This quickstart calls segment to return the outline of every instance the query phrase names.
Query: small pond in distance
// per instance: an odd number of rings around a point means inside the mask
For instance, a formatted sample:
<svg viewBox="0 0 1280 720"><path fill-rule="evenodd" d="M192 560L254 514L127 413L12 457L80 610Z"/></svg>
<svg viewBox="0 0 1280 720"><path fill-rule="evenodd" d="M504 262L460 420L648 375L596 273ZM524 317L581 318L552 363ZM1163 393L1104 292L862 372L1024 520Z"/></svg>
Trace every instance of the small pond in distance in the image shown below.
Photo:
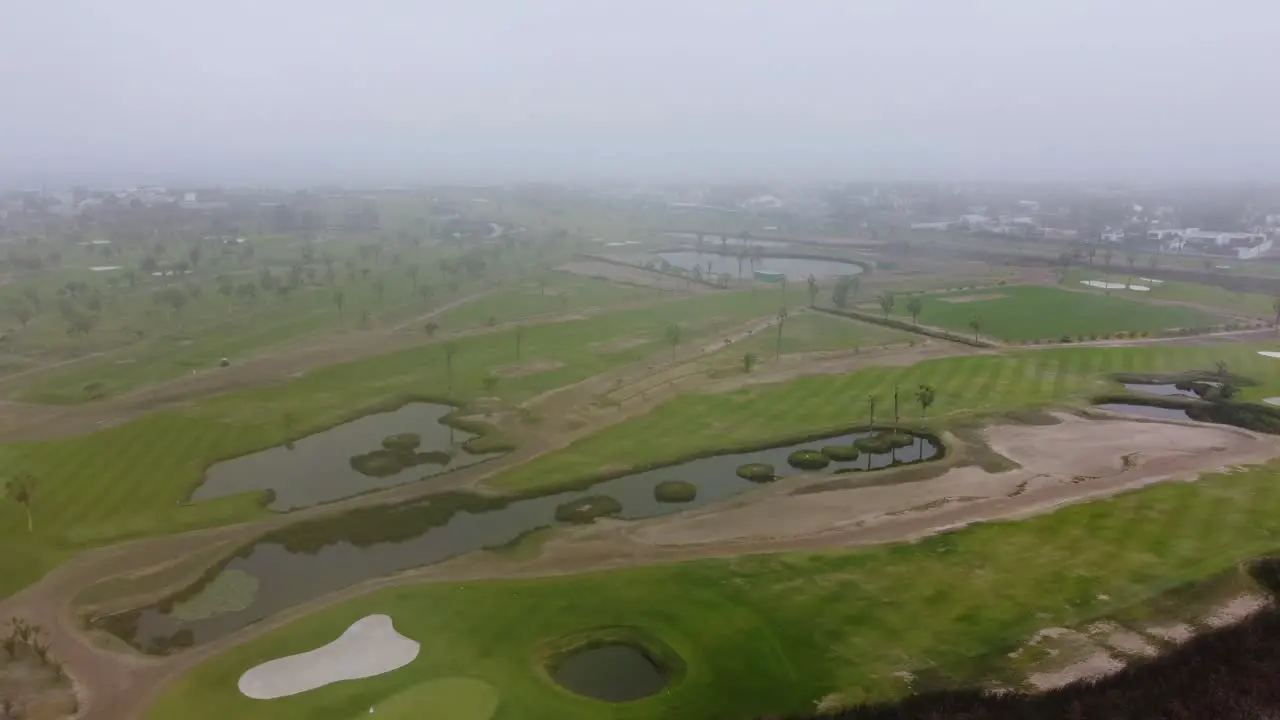
<svg viewBox="0 0 1280 720"><path fill-rule="evenodd" d="M599 700L613 702L622 702L636 700L655 694L664 688L668 681L665 672L639 648L626 644L617 643L599 646L578 652L562 660L552 671L552 676L556 682L575 693Z"/></svg>
<svg viewBox="0 0 1280 720"><path fill-rule="evenodd" d="M208 642L285 609L359 582L435 563L472 551L500 546L534 530L554 525L557 506L595 495L609 495L621 504L620 519L640 519L670 514L724 500L760 485L739 477L735 470L744 463L769 463L782 476L802 474L787 464L788 455L795 450L851 443L874 433L862 431L770 448L705 457L603 481L588 488L535 497L488 500L489 505L478 511L455 510L441 518L430 519L430 499L370 510L362 523L344 523L340 517L318 529L309 529L299 537L267 535L224 565L219 572L241 571L261 580L252 605L213 617L185 621L173 615L166 602L94 621L146 652L163 653L174 647ZM855 461L831 463L824 472L877 469L931 460L939 455L940 447L922 436L911 446L879 454L863 453ZM682 480L697 486L696 499L686 503L662 503L654 497L654 485L665 480ZM385 426L369 437L374 448L386 432Z"/></svg>
<svg viewBox="0 0 1280 720"><path fill-rule="evenodd" d="M1176 408L1168 408L1128 403L1106 403L1095 406L1101 409L1121 413L1136 415L1155 419L1172 420L1192 420L1185 410Z"/></svg>
<svg viewBox="0 0 1280 720"><path fill-rule="evenodd" d="M857 263L809 258L795 258L763 257L757 262L749 258L742 262L742 275L747 278L755 270L782 274L792 281L804 281L810 274L820 279L846 275L855 275L864 271ZM672 265L691 271L696 266L706 273L709 265L711 274L727 274L736 277L739 269L737 255L723 255L715 252L674 251L659 253L658 257Z"/></svg>
<svg viewBox="0 0 1280 720"><path fill-rule="evenodd" d="M213 464L206 472L204 481L191 495L192 502L247 492L271 490L275 496L269 507L273 510L284 511L310 506L413 481L448 470L473 464L492 456L471 454L461 448L461 444L476 436L442 424L441 419L454 410L452 406L420 402L408 404L394 411L372 414L295 441L292 448L279 446ZM356 471L351 464L351 457L381 449L383 437L408 432L420 434L422 441L418 451L445 451L453 457L447 465L421 464L384 477L373 477Z"/></svg>

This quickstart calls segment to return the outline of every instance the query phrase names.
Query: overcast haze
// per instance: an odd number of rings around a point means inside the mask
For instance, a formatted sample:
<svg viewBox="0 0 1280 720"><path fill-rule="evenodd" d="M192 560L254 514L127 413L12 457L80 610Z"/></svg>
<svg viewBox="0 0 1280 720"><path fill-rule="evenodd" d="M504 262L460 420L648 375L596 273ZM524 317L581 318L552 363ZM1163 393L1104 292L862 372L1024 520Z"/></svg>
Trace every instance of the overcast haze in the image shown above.
<svg viewBox="0 0 1280 720"><path fill-rule="evenodd" d="M842 0L684 0L474 0L448 3L404 0L228 0L200 4L146 0L0 0L0 183L154 181L282 183L606 179L854 178L1280 180L1280 2L1205 2L1185 0Z"/></svg>

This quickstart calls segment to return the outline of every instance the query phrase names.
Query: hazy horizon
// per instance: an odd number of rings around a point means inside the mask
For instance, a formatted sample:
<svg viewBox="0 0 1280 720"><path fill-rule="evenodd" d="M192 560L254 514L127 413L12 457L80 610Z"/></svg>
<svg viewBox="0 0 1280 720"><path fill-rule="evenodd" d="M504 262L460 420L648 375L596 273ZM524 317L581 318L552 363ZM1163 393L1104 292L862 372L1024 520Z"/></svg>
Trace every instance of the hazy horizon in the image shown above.
<svg viewBox="0 0 1280 720"><path fill-rule="evenodd" d="M464 5L393 0L362 6L330 0L222 3L199 10L154 0L10 3L0 8L0 56L6 112L0 114L0 186L85 182L368 183L814 179L1249 182L1280 180L1280 143L1272 137L1280 101L1268 95L1280 7L1259 1L1135 0L1119 5L1099 0L917 2L757 1L604 3L581 0L479 0Z"/></svg>

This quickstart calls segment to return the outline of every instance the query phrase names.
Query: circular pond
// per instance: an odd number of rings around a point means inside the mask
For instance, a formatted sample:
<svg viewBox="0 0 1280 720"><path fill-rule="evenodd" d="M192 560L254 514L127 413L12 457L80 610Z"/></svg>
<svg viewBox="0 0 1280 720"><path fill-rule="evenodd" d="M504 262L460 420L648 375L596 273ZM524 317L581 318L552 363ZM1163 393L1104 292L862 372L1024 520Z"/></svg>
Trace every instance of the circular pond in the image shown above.
<svg viewBox="0 0 1280 720"><path fill-rule="evenodd" d="M668 673L644 650L634 645L620 642L589 647L565 657L551 671L552 677L558 684L575 693L598 700L616 702L637 700L657 693L668 684Z"/></svg>

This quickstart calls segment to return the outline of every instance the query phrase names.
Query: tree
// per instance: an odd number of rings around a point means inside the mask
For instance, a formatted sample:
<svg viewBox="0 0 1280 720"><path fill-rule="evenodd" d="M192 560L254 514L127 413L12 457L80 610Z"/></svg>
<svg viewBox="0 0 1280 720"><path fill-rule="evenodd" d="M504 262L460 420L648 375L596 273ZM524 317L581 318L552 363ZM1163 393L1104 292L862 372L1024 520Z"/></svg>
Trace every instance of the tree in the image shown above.
<svg viewBox="0 0 1280 720"><path fill-rule="evenodd" d="M975 341L978 341L982 322L979 316L974 316L968 323L969 328L973 330Z"/></svg>
<svg viewBox="0 0 1280 720"><path fill-rule="evenodd" d="M842 276L838 281L833 291L832 302L838 308L843 309L854 303L859 286L859 280L857 276Z"/></svg>
<svg viewBox="0 0 1280 720"><path fill-rule="evenodd" d="M451 342L444 345L444 352L447 370L448 380L448 389L452 395L454 383L453 370L454 359L456 355L456 345Z"/></svg>
<svg viewBox="0 0 1280 720"><path fill-rule="evenodd" d="M523 325L517 325L514 332L515 344L515 353L517 362L521 359L521 349L525 328Z"/></svg>
<svg viewBox="0 0 1280 720"><path fill-rule="evenodd" d="M439 324L434 321L430 321L423 326L423 331L429 338L433 337L439 328Z"/></svg>
<svg viewBox="0 0 1280 720"><path fill-rule="evenodd" d="M918 324L918 317L923 308L923 302L921 298L916 296L909 300L906 307L914 322Z"/></svg>
<svg viewBox="0 0 1280 720"><path fill-rule="evenodd" d="M1113 252L1110 248L1106 248L1103 253L1104 266L1109 268L1113 256Z"/></svg>
<svg viewBox="0 0 1280 720"><path fill-rule="evenodd" d="M1211 272L1213 268L1213 264L1211 260L1206 257L1202 262L1202 267L1205 273Z"/></svg>
<svg viewBox="0 0 1280 720"><path fill-rule="evenodd" d="M188 253L188 257L190 264L193 268L198 267L201 259L201 248L197 245L191 248Z"/></svg>
<svg viewBox="0 0 1280 720"><path fill-rule="evenodd" d="M874 429L874 421L876 408L878 401L878 396L875 394L869 394L867 398L869 407L869 422L868 429Z"/></svg>
<svg viewBox="0 0 1280 720"><path fill-rule="evenodd" d="M418 288L418 278L420 270L419 265L415 263L411 263L406 267L406 272L413 285L414 292L416 293Z"/></svg>
<svg viewBox="0 0 1280 720"><path fill-rule="evenodd" d="M780 358L781 343L785 322L788 317L788 313L787 308L784 306L779 309L777 316L778 324L775 358Z"/></svg>
<svg viewBox="0 0 1280 720"><path fill-rule="evenodd" d="M674 362L676 350L681 338L681 327L676 323L668 323L665 328L665 340L671 345L672 351L672 359Z"/></svg>
<svg viewBox="0 0 1280 720"><path fill-rule="evenodd" d="M138 275L137 271L133 269L126 270L125 276L131 288L135 286L137 281Z"/></svg>
<svg viewBox="0 0 1280 720"><path fill-rule="evenodd" d="M818 292L818 284L814 275L810 274L807 279L807 283L809 299L809 307L814 307L816 303L816 299Z"/></svg>
<svg viewBox="0 0 1280 720"><path fill-rule="evenodd" d="M900 387L895 384L893 396L894 406L894 423L893 427L896 434L900 421Z"/></svg>
<svg viewBox="0 0 1280 720"><path fill-rule="evenodd" d="M34 492L37 482L32 475L24 473L10 479L7 484L6 493L9 499L22 506L26 512L28 529L29 533L33 532L33 525L32 506Z"/></svg>
<svg viewBox="0 0 1280 720"><path fill-rule="evenodd" d="M383 300L385 293L385 282L379 277L374 284L374 289L379 303Z"/></svg>
<svg viewBox="0 0 1280 720"><path fill-rule="evenodd" d="M11 303L11 309L14 316L20 323L23 328L27 326L32 317L32 309L28 304L20 300L16 300Z"/></svg>
<svg viewBox="0 0 1280 720"><path fill-rule="evenodd" d="M1072 253L1064 252L1059 255L1054 272L1058 279L1059 284L1064 283L1072 260Z"/></svg>
<svg viewBox="0 0 1280 720"><path fill-rule="evenodd" d="M38 312L41 306L39 289L34 286L28 286L23 288L23 295L33 308Z"/></svg>
<svg viewBox="0 0 1280 720"><path fill-rule="evenodd" d="M894 307L896 299L894 295L891 291L883 291L878 299L881 310L882 309L886 321L890 312Z"/></svg>
<svg viewBox="0 0 1280 720"><path fill-rule="evenodd" d="M1159 263L1159 254L1153 254L1148 256L1147 263L1148 261L1148 267L1153 270L1156 269Z"/></svg>
<svg viewBox="0 0 1280 720"><path fill-rule="evenodd" d="M1273 321L1273 327L1280 329L1280 293L1273 298L1273 309L1275 312L1275 317Z"/></svg>
<svg viewBox="0 0 1280 720"><path fill-rule="evenodd" d="M1135 265L1137 261L1137 254L1131 252L1126 255L1126 260L1129 272L1126 284L1126 289L1131 289L1134 270Z"/></svg>
<svg viewBox="0 0 1280 720"><path fill-rule="evenodd" d="M482 378L482 382L485 392L492 393L499 381L499 377L492 374L488 374Z"/></svg>
<svg viewBox="0 0 1280 720"><path fill-rule="evenodd" d="M932 386L925 384L919 385L915 394L916 399L921 408L921 420L923 421L926 411L934 402L936 398L936 391Z"/></svg>
<svg viewBox="0 0 1280 720"><path fill-rule="evenodd" d="M753 353L745 353L743 356L743 368L745 373L749 374L757 363L758 361L758 356Z"/></svg>
<svg viewBox="0 0 1280 720"><path fill-rule="evenodd" d="M234 291L234 287L231 278L225 275L219 275L217 278L218 288L218 292L229 298Z"/></svg>
<svg viewBox="0 0 1280 720"><path fill-rule="evenodd" d="M339 289L334 292L333 299L336 306L339 311L341 317L343 314L343 309L345 301L345 292Z"/></svg>

